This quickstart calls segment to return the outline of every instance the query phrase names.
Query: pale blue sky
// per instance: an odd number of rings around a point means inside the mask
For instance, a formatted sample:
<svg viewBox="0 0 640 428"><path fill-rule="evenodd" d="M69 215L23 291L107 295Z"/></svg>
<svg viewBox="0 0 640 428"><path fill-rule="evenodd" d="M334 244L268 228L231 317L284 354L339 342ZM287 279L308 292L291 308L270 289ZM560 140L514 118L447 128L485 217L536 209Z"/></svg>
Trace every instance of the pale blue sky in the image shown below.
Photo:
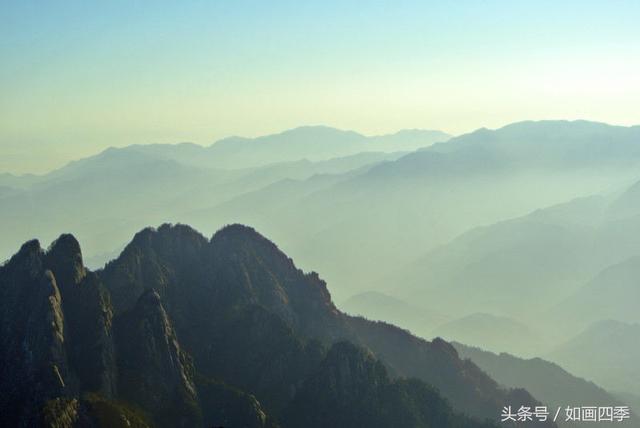
<svg viewBox="0 0 640 428"><path fill-rule="evenodd" d="M229 135L255 136L307 124L324 124L371 134L390 133L402 128L435 128L456 134L480 127L498 127L516 120L554 118L598 120L618 124L640 124L640 1L310 1L196 1L172 2L148 1L0 1L0 172L43 171L107 147L138 143L193 141L204 145Z"/></svg>

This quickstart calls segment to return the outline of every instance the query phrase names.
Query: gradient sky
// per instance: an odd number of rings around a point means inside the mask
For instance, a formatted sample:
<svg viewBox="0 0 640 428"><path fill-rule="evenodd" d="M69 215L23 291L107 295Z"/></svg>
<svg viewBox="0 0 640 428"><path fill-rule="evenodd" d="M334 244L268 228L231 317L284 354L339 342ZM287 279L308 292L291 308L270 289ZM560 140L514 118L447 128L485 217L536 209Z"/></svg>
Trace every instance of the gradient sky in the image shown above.
<svg viewBox="0 0 640 428"><path fill-rule="evenodd" d="M521 119L586 119L626 125L640 123L640 5L639 1L399 1L114 1L0 1L0 172L42 172L108 147L139 143L191 141L205 145L228 135L258 136L301 125L321 124L373 134L388 133L403 128L432 128L458 134L482 127L494 128Z"/></svg>

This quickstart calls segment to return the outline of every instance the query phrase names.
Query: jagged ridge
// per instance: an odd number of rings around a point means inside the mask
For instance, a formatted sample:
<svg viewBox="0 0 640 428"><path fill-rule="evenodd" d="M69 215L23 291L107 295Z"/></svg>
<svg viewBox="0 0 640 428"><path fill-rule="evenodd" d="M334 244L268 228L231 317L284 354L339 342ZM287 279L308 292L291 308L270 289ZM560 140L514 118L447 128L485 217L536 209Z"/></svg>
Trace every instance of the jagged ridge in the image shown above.
<svg viewBox="0 0 640 428"><path fill-rule="evenodd" d="M379 414L378 421L390 424L395 416L411 426L480 426L478 422L455 415L440 393L458 410L480 419L498 419L501 406L537 403L526 391L504 391L472 363L460 360L454 348L443 341L426 342L392 326L347 316L335 308L326 286L316 273L304 274L277 246L247 226L231 225L219 230L210 241L186 225L164 226L139 232L118 258L94 274L83 267L79 243L71 235L62 235L45 253L35 241L29 242L0 270L2 366L20 375L30 374L32 382L17 382L18 377L3 377L2 389L9 391L0 409L16 421L34 421L53 414L76 425L81 420L99 421L97 408L157 426L201 426L221 424L263 427L271 426L296 427L303 415L314 426L350 426L358 413ZM329 419L329 407L346 394L358 399L345 385L358 385L361 402L342 408L341 418ZM390 402L388 409L367 401L367 393ZM38 350L30 359L21 342ZM212 411L218 400L224 401L224 410ZM29 333L32 325L41 326L37 336ZM326 379L341 379L339 389ZM344 365L365 369L343 371ZM403 376L412 376L422 380L405 381Z"/></svg>

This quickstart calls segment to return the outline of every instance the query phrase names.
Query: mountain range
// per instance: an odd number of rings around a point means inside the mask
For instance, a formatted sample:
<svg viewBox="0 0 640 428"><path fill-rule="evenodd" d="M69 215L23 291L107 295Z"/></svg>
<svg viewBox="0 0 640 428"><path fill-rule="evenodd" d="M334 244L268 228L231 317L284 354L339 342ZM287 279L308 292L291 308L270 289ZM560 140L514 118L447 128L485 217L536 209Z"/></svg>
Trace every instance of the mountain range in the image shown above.
<svg viewBox="0 0 640 428"><path fill-rule="evenodd" d="M556 362L577 375L593 381L613 392L640 396L640 369L637 363L640 353L640 323L628 323L612 320L601 320L593 323L578 334L555 348L544 357L550 360Z"/></svg>
<svg viewBox="0 0 640 428"><path fill-rule="evenodd" d="M84 266L79 243L72 235L62 235L45 251L36 240L26 242L14 256L0 268L0 359L2 370L0 410L9 426L159 426L336 427L400 425L404 427L494 427L503 405L534 405L539 403L523 389L504 389L471 362L460 359L454 347L440 339L428 342L394 326L344 314L333 305L326 285L315 272L304 273L274 244L250 228L236 224L222 228L209 240L187 226L166 224L156 229L147 228L138 233L117 258L95 273Z"/></svg>
<svg viewBox="0 0 640 428"><path fill-rule="evenodd" d="M386 136L368 137L352 132L323 127L301 127L275 135L252 139L232 139L220 141L208 147L185 143L173 145L167 144L138 145L108 149L98 155L72 162L64 167L41 176L32 175L18 176L0 174L0 218L6 221L0 227L4 240L0 247L0 257L8 257L15 246L33 236L40 236L48 240L54 239L59 230L72 230L88 247L88 260L95 260L92 266L99 267L124 246L129 236L149 224L181 220L184 214L217 205L244 193L260 189L282 180L303 180L316 175L354 174L359 169L382 161L396 159L410 150L448 139L447 135L439 131L413 130ZM213 218L206 226L213 231L226 223ZM38 206L47 206L46 215Z"/></svg>
<svg viewBox="0 0 640 428"><path fill-rule="evenodd" d="M305 269L322 271L334 288L337 299L344 300L354 294L374 290L389 293L387 285L397 273L407 271L407 263L420 258L475 227L495 224L581 196L588 196L629 185L637 178L639 127L619 127L589 122L546 121L517 123L495 130L483 129L439 143L449 137L437 131L405 131L388 136L366 137L356 133L323 127L305 127L254 139L229 139L204 147L189 144L167 145L140 145L108 150L96 156L78 161L44 176L0 177L0 186L6 186L0 195L0 225L4 237L0 253L8 257L14 247L36 235L52 241L60 230L70 230L85 244L86 258L95 269L122 250L129 236L147 225L168 221L188 223L210 234L226 223L239 222L252 225L274 237ZM373 258L385 263L370 264ZM331 146L332 152L321 152Z"/></svg>
<svg viewBox="0 0 640 428"><path fill-rule="evenodd" d="M320 270L334 286L338 300L344 300L357 293L376 291L391 294L389 284L393 287L400 282L396 271L411 273L409 262L416 261L471 229L513 219L570 200L619 189L637 180L640 161L636 143L640 137L640 128L613 127L608 125L586 122L543 121L518 123L496 130L484 129L409 153L395 160L374 165L361 173L341 176L321 186L312 178L292 186L288 183L275 183L267 189L254 191L208 209L184 215L184 221L207 231L212 217L254 225L272 236L306 268ZM372 264L371 259L384 262Z"/></svg>
<svg viewBox="0 0 640 428"><path fill-rule="evenodd" d="M623 405L623 400L608 392L594 383L573 375L556 364L538 357L529 359L524 359L505 353L496 354L479 348L466 345L456 342L451 342L462 358L468 358L503 386L514 388L525 388L536 396L544 398L544 404L553 409L571 407L580 407L587 403L593 406L602 406ZM560 421L559 426L615 426L620 422L568 422ZM629 422L637 427L637 421Z"/></svg>
<svg viewBox="0 0 640 428"><path fill-rule="evenodd" d="M450 302L453 317L467 316L480 309L499 316L513 317L543 332L556 343L576 334L594 322L607 319L629 322L638 322L634 296L639 292L636 286L637 258L640 253L640 241L635 233L628 233L640 226L640 199L637 192L638 183L605 194L581 198L535 211L524 216L473 229L400 269L395 278L403 286L393 289L399 299L421 302L428 312L430 305L427 295L436 294L442 299L433 308L442 307L444 301Z"/></svg>
<svg viewBox="0 0 640 428"><path fill-rule="evenodd" d="M228 377L228 368L203 355L191 334L204 326L205 310L189 302L202 300L221 307L228 306L193 288L186 303L174 283L207 284L218 298L237 289L216 289L227 283L281 283L294 272L262 272L259 280L250 279L254 268L241 267L232 280L219 265L236 266L220 251L207 259L219 238L207 240L181 226L141 232L127 245L132 235L151 224L186 223L210 236L226 224L249 224L272 238L303 270L321 272L333 296L319 305L333 310L300 316L289 289L273 286L262 296L263 287L249 286L238 299L266 306L281 318L304 349L308 340L319 340L321 350L294 377L295 391L321 366L335 344L346 341L357 347L353 352L340 348L370 368L381 362L387 374L377 384L387 386L370 394L409 394L404 377L414 377L437 389L455 410L476 418L495 417L498 399L481 399L458 388L477 372L452 358L446 381L433 371L433 361L416 365L414 355L431 355L435 348L448 355L447 339L516 357L545 357L575 375L595 382L626 402L637 402L633 346L624 341L635 336L637 263L640 256L640 241L634 231L640 227L640 128L579 121L518 122L495 130L482 129L453 138L436 131L407 131L375 138L324 127L304 127L265 137L227 139L206 147L189 144L116 147L44 175L0 176L0 258L7 258L24 242L37 236L46 242L54 241L64 229L83 243L80 282L95 281L100 297L73 297L50 262L51 250L34 250L42 268L29 281L53 283L51 320L61 320L63 344L54 352L70 363L54 363L69 392L55 397L47 412L75 412L79 417L126 402L116 413L155 424L145 414L158 403L137 403L134 396L82 384L118 384L117 373L133 373L141 366L118 352L150 358L132 344L144 341L124 325L142 325L149 316L166 326L154 334L180 345L167 360L184 360L182 371L195 387L184 386L178 402L193 408L197 423L213 420L203 413L202 396L259 409L270 422L285 426L294 420L293 401L269 402L270 393L238 374ZM110 325L87 333L75 324L89 302L111 320L86 325ZM83 367L76 356L104 345L115 350L95 358L116 371ZM23 331L31 331L20 302L40 300L26 292L15 301L20 309L8 309L3 317L12 326L14 316ZM472 388L482 397L496 397L501 386L485 378ZM159 252L156 244L184 248L184 258ZM86 380L84 372L105 372L110 381ZM162 238L182 234L192 237L162 244ZM148 234L153 245L133 252ZM333 306L333 298L346 313L358 314L378 322L347 315ZM305 320L322 331L308 331L297 323ZM221 315L220 325L236 328L231 319ZM151 296L137 304L148 287L160 297ZM452 382L449 374L463 372L465 380ZM214 343L233 348L222 335ZM317 390L304 396L323 402ZM20 349L7 326L12 349ZM90 339L99 331L111 339ZM208 326L203 335L222 334ZM421 340L388 324L408 329ZM211 278L228 278L210 286ZM425 418L421 410L410 418ZM119 276L117 266L130 273ZM250 266L270 263L254 260Z"/></svg>

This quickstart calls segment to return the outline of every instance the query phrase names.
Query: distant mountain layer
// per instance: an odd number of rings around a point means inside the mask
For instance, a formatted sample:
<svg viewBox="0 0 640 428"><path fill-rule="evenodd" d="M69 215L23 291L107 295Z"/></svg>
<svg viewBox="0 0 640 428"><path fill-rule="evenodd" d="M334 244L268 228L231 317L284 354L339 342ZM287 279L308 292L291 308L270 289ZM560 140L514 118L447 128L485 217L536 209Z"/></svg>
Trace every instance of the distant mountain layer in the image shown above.
<svg viewBox="0 0 640 428"><path fill-rule="evenodd" d="M537 330L546 331L550 340L563 340L596 321L608 319L630 322L640 322L636 304L639 288L636 280L639 273L640 239L638 234L629 232L640 228L640 194L637 183L614 192L577 199L535 211L524 216L473 229L442 246L423 255L384 280L402 286L393 288L403 300L423 303L429 309L429 295L438 294L439 300L434 307L450 306L452 316L463 316L481 310L504 316L523 318Z"/></svg>
<svg viewBox="0 0 640 428"><path fill-rule="evenodd" d="M545 357L550 360L556 362L577 375L596 382L600 385L614 392L640 395L640 342L640 324L609 320L596 322L579 334L558 347Z"/></svg>
<svg viewBox="0 0 640 428"><path fill-rule="evenodd" d="M556 364L539 358L525 359L519 358L506 353L497 354L456 342L451 342L461 357L470 359L499 383L510 388L525 388L541 399L547 406L554 408L571 406L580 407L586 404L593 406L606 406L623 405L623 400L609 393L600 387L593 383L572 375ZM601 426L590 422L578 423L569 421L565 426ZM632 426L640 426L640 422L632 420ZM627 403L634 410L633 403ZM603 425L604 426L615 426L615 424Z"/></svg>
<svg viewBox="0 0 640 428"><path fill-rule="evenodd" d="M360 174L346 176L322 188L314 188L314 183L301 182L295 192L288 186L276 184L268 189L273 201L260 190L189 216L187 221L203 228L211 218L223 217L254 225L276 237L302 264L322 271L334 286L340 300L370 290L392 294L392 288L414 286L427 289L432 285L419 274L405 280L415 266L406 265L409 261L418 259L475 227L486 226L525 215L539 209L623 187L638 179L640 160L640 127L617 127L587 122L542 121L518 123L496 130L481 130L412 152L396 160L375 165ZM536 237L554 236L557 230L565 239L559 243L566 247L581 234L580 230L534 224L536 228L522 231ZM517 274L519 267L538 256L545 257L544 241L525 258L516 260L518 253L505 253L505 257L514 257L513 265L506 263L505 277ZM560 273L570 286L579 286L586 277L572 278L570 270ZM534 289L523 283L520 292L529 293ZM473 311L495 312L481 306ZM414 300L413 295L402 295L403 300ZM483 265L479 260L474 269L481 270ZM456 316L469 315L469 311L459 312ZM534 277L522 276L530 283ZM496 262L504 257L495 254ZM504 305L496 300L494 306Z"/></svg>
<svg viewBox="0 0 640 428"><path fill-rule="evenodd" d="M306 126L285 131L281 133L254 138L232 137L218 141L207 147L190 143L134 145L121 148L111 148L106 151L128 156L138 154L158 159L175 161L182 164L204 168L229 169L249 169L277 163L294 162L303 160L315 162L373 152L380 153L407 152L427 147L435 143L446 141L452 137L444 132L429 130L404 130L394 134L368 137L352 131L345 131L324 126ZM0 176L0 183L15 183L20 177ZM32 177L27 178L33 181Z"/></svg>
<svg viewBox="0 0 640 428"><path fill-rule="evenodd" d="M414 262L399 270L400 295L407 299L421 301L434 292L457 311L457 316L463 316L480 310L510 317L538 312L565 298L582 284L604 262L593 251L591 226L569 218L555 216L555 212L563 207L555 207L521 217L474 229L460 236L449 243L427 253ZM570 203L576 212L589 209L600 201L583 200Z"/></svg>
<svg viewBox="0 0 640 428"><path fill-rule="evenodd" d="M500 352L508 350L519 355L535 355L541 348L542 339L539 334L522 322L506 317L483 313L475 313L459 318L451 319L451 313L447 316L436 312L437 304L428 309L418 306L416 302L411 303L379 292L366 292L351 297L340 306L346 312L363 316L370 319L386 321L407 329L416 335L427 339L431 338L440 337L448 341L457 341L476 346L480 346L485 349Z"/></svg>
<svg viewBox="0 0 640 428"><path fill-rule="evenodd" d="M562 317L576 324L585 325L596 320L614 319L625 322L640 322L640 312L637 307L640 300L640 254L607 267L597 274L589 282L559 304L554 309L554 316L558 318Z"/></svg>
<svg viewBox="0 0 640 428"><path fill-rule="evenodd" d="M0 187L0 232L4 238L0 244L0 258L8 257L19 242L38 236L53 240L59 230L69 230L82 239L89 251L89 259L96 259L101 267L106 260L95 257L122 249L131 235L147 224L181 220L184 214L217 205L246 193L260 189L281 181L293 182L315 176L329 180L339 174L352 174L377 163L398 158L404 153L369 152L317 162L302 160L262 166L257 168L228 170L205 167L183 162L182 156L171 157L172 149L179 153L184 149L168 146L169 154L154 146L134 146L120 149L109 149L98 155L71 163L65 167L44 176L26 177L22 187ZM205 225L214 230L226 223L222 218L210 217ZM20 177L12 177L8 182L15 182ZM40 210L39 206L46 206L47 210Z"/></svg>
<svg viewBox="0 0 640 428"><path fill-rule="evenodd" d="M355 315L359 315L369 319L381 321L386 321L411 331L418 336L428 338L433 330L435 326L445 323L448 319L445 315L432 311L427 310L417 305L409 303L397 298L379 292L371 291L352 296L339 306L346 312Z"/></svg>
<svg viewBox="0 0 640 428"><path fill-rule="evenodd" d="M247 138L233 137L219 141L206 149L206 157L208 161L216 164L221 167L231 165L235 168L241 167L254 167L270 163L306 159L314 161L323 160L365 152L388 152L411 151L426 147L434 143L448 140L451 136L440 131L422 130L406 130L390 135L367 137L352 131L344 131L322 126L307 126L293 129L277 134L251 139Z"/></svg>
<svg viewBox="0 0 640 428"><path fill-rule="evenodd" d="M639 127L619 127L587 122L543 121L518 123L496 130L484 129L435 144L443 135L426 131L407 131L389 136L373 137L322 127L305 127L266 137L220 141L207 148L191 144L136 146L108 150L94 157L76 162L45 176L27 178L28 183L16 183L13 177L0 177L0 184L19 191L0 196L0 257L8 257L18 244L36 235L52 241L60 229L72 232L83 242L88 260L99 266L98 254L109 254L124 247L129 236L149 223L176 222L192 224L209 234L232 221L251 224L273 237L306 269L322 271L340 300L369 290L389 292L389 283L395 287L431 287L420 275L410 278L415 265L407 265L473 228L511 219L541 208L625 185L639 173ZM527 259L517 259L517 253L507 253L514 265L494 284L497 289L539 255L545 256L544 248L532 248ZM561 249L581 231L539 225L530 234L565 236ZM573 279L571 270L550 273L575 288L596 271ZM456 318L478 311L495 313L487 307L469 308L448 307ZM467 272L480 274L479 278L491 280L480 260ZM502 259L500 254L489 254L488 267ZM532 290L531 282L513 288L525 292ZM511 307L499 302L491 302L495 306ZM466 288L481 291L482 286Z"/></svg>
<svg viewBox="0 0 640 428"><path fill-rule="evenodd" d="M187 226L164 226L139 232L118 258L96 273L85 268L78 242L72 235L61 235L45 252L37 241L28 241L0 270L0 412L8 426L126 426L195 427L199 426L306 427L402 426L407 427L494 427L503 406L538 404L524 389L504 390L471 362L461 360L453 347L442 340L423 341L396 327L349 316L335 309L325 284L315 273L303 273L272 243L248 227L237 225L225 227L208 240Z"/></svg>
<svg viewBox="0 0 640 428"><path fill-rule="evenodd" d="M34 236L42 236L51 241L59 230L72 230L87 244L89 259L122 248L131 234L148 224L188 220L184 214L216 206L232 198L270 185L281 180L302 180L318 175L350 173L386 160L394 160L410 151L449 139L448 135L439 131L408 130L389 135L371 137L321 126L312 126L293 129L282 133L253 139L233 138L220 141L208 147L188 143L137 145L108 149L94 156L72 162L62 168L43 175L22 175L0 174L0 234L5 237L0 245L0 259L4 259L21 242ZM212 232L226 223L223 219L210 218L205 227ZM37 208L41 204L48 207L46 216Z"/></svg>
<svg viewBox="0 0 640 428"><path fill-rule="evenodd" d="M476 313L446 323L438 327L432 332L432 336L438 336L450 341L463 342L470 345L483 347L485 349L500 352L508 350L519 355L534 355L539 351L542 340L539 334L523 323L507 317L503 317L482 313Z"/></svg>

